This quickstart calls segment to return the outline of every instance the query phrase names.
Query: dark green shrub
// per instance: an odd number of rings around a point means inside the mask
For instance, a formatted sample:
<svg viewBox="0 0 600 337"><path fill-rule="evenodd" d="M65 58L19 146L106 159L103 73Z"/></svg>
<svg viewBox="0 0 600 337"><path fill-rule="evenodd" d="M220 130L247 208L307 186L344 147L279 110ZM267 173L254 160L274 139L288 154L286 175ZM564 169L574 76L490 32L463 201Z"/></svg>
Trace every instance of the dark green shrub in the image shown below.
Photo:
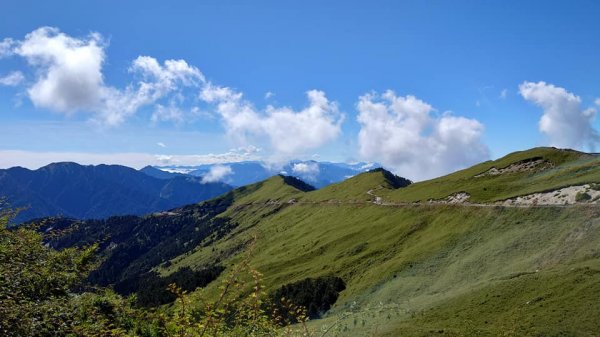
<svg viewBox="0 0 600 337"><path fill-rule="evenodd" d="M192 291L200 287L204 287L217 278L224 269L222 266L213 266L196 271L188 267L180 269L167 277L162 277L154 272L147 273L135 278L122 281L115 285L115 290L124 295L136 293L137 297L136 304L145 307L153 307L174 302L176 298L175 294L168 290L168 284L175 284L184 291Z"/></svg>
<svg viewBox="0 0 600 337"><path fill-rule="evenodd" d="M585 202L591 200L591 195L590 195L586 192L578 192L576 195L575 200L578 202Z"/></svg>
<svg viewBox="0 0 600 337"><path fill-rule="evenodd" d="M281 316L294 322L293 316L288 305L289 301L296 306L300 306L306 308L308 317L313 320L319 318L326 312L327 312L336 301L340 292L345 289L345 283L340 277L329 276L328 277L308 278L298 282L284 285L273 293L271 297L274 306Z"/></svg>

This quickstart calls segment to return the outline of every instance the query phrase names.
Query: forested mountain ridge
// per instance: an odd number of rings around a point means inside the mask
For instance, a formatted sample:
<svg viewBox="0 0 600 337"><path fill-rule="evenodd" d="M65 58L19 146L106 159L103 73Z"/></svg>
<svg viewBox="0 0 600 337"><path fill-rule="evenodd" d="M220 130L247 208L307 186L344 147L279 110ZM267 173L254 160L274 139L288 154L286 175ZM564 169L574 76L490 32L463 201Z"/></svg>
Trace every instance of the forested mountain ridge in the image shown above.
<svg viewBox="0 0 600 337"><path fill-rule="evenodd" d="M14 208L23 208L13 222L20 222L35 218L58 215L82 219L91 218L99 219L114 215L139 215L172 208L208 199L229 191L231 187L222 183L202 183L199 178L176 176L169 179L158 179L131 168L115 165L84 166L75 163L64 162L51 164L35 170L18 167L0 170L0 195Z"/></svg>

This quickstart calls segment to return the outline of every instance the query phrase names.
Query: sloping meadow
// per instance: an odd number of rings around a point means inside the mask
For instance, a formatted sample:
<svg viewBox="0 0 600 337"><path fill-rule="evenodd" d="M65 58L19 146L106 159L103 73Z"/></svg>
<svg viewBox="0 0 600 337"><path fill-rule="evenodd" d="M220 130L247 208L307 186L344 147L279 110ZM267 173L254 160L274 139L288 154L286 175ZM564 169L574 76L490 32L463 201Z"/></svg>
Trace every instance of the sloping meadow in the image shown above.
<svg viewBox="0 0 600 337"><path fill-rule="evenodd" d="M172 259L170 267L159 269L164 276L182 267L198 268L218 261L224 265L234 265L244 259L263 274L266 291L274 291L282 286L308 278L332 276L341 278L346 285L332 309L319 320L312 321L314 326L333 324L346 330L349 335L362 333L424 335L435 332L449 335L471 333L478 335L495 335L509 331L531 331L546 334L564 333L576 335L597 330L598 326L590 312L600 314L596 301L600 279L600 251L599 210L589 204L564 208L542 207L471 207L459 205L426 205L385 206L372 203L307 202L318 191L288 196L279 195L280 201L295 198L306 202L259 202L259 198L252 198L252 203L236 203L220 216L228 217L237 224L234 230L209 247L199 247L188 254ZM216 293L220 283L215 281L202 291L202 296ZM580 277L583 285L575 289L561 286ZM563 318L563 324L551 323L552 318ZM247 248L252 241L254 247L250 253Z"/></svg>

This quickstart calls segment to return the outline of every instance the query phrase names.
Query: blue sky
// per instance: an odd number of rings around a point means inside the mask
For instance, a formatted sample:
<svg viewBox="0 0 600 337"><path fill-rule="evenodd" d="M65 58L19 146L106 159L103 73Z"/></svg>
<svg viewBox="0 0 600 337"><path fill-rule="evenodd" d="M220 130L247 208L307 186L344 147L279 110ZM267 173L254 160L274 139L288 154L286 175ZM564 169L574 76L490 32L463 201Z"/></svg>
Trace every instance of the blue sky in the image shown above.
<svg viewBox="0 0 600 337"><path fill-rule="evenodd" d="M426 178L511 152L545 144L591 150L596 142L595 100L600 96L597 38L600 34L600 5L592 1L292 1L58 1L3 1L0 5L0 39L7 46L0 63L0 123L0 166L38 166L47 161L115 162L139 167L151 162L179 164L250 159L280 161L294 157L338 161L378 161L409 177ZM60 59L67 49L95 45L103 60L71 68ZM132 103L143 83L153 86L154 98L146 98L124 114L119 104ZM31 39L34 32L47 41L70 39L64 53L40 49L40 40ZM167 60L184 61L186 74L170 72L171 83L159 82L167 74ZM89 91L68 84L97 73L102 77L91 80ZM152 72L158 63L162 76Z"/></svg>

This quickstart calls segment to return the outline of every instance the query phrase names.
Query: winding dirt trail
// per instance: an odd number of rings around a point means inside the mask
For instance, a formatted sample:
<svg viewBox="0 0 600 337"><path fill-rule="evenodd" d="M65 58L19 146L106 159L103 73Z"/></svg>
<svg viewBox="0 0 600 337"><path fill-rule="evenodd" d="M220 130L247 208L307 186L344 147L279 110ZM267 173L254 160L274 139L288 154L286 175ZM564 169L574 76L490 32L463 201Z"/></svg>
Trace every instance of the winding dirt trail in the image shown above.
<svg viewBox="0 0 600 337"><path fill-rule="evenodd" d="M426 202L411 202L387 201L382 197L376 194L377 190L383 189L383 186L378 188L370 189L365 193L371 197L371 201L357 200L334 200L312 201L292 199L287 201L275 200L268 200L265 204L278 206L299 204L300 205L319 205L328 206L351 205L375 205L383 207L397 207L420 206L448 206L467 207L490 208L502 208L506 207L513 208L564 208L572 206L587 206L596 207L600 206L600 200L596 200L591 202L578 202L563 204L558 204L552 203L548 204L531 202L529 198L536 194L521 196L493 203L474 203L468 201L468 197L453 195L441 200L430 200ZM239 207L254 205L254 203L248 204L241 204L237 206ZM513 200L529 200L526 202L513 202ZM556 193L556 191L548 192L549 193Z"/></svg>

